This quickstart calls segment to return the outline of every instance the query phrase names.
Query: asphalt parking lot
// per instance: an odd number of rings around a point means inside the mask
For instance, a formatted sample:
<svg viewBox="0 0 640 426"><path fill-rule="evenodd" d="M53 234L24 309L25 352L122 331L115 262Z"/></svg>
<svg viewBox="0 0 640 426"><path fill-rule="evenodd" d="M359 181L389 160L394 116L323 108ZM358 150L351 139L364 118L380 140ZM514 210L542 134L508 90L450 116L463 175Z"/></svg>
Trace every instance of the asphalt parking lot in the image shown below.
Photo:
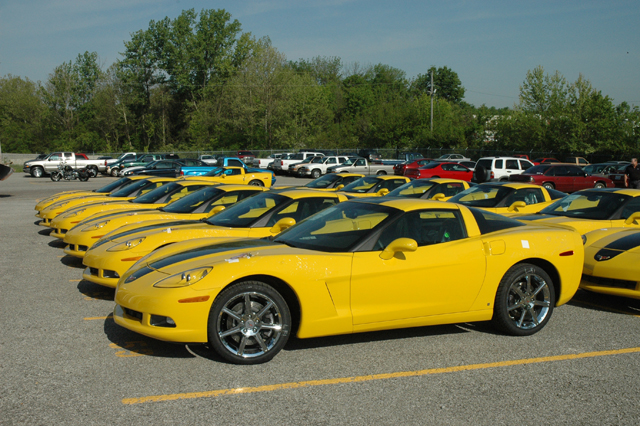
<svg viewBox="0 0 640 426"><path fill-rule="evenodd" d="M228 365L203 346L172 345L141 336L115 325L111 318L114 291L82 280L82 262L63 254L63 245L48 235L48 229L37 225L34 208L36 201L63 190L99 188L114 179L103 176L86 182L53 182L47 178L35 179L18 172L0 184L0 424L155 424L455 424L640 424L640 406L636 403L640 382L640 301L579 292L570 303L555 310L547 327L531 337L501 336L485 323L450 325L304 340L291 339L283 351L269 363L253 366ZM300 184L301 179L278 178L278 185Z"/></svg>

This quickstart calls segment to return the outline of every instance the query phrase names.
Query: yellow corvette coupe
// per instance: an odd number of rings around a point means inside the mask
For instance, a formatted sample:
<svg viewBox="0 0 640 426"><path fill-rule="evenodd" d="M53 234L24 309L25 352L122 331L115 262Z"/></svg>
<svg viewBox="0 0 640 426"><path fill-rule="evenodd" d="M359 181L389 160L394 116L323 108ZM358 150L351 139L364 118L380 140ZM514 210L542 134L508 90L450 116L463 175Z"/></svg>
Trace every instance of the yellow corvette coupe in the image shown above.
<svg viewBox="0 0 640 426"><path fill-rule="evenodd" d="M35 207L37 212L36 217L40 217L39 214L43 209L56 202L71 198L75 198L85 196L107 196L111 193L120 189L136 180L148 178L148 176L139 175L141 176L133 176L116 180L98 189L90 191L77 190L75 191L64 191L38 201Z"/></svg>
<svg viewBox="0 0 640 426"><path fill-rule="evenodd" d="M243 167L223 167L215 169L210 172L203 175L195 176L188 176L184 179L195 179L227 184L242 184L256 186L272 187L273 175L271 172L246 171Z"/></svg>
<svg viewBox="0 0 640 426"><path fill-rule="evenodd" d="M345 186L365 176L361 174L351 173L330 173L313 180L302 186L284 187L280 186L271 190L278 191L296 189L311 189L325 191L336 191L341 189Z"/></svg>
<svg viewBox="0 0 640 426"><path fill-rule="evenodd" d="M380 175L374 176L364 177L353 182L338 190L339 193L343 193L350 198L357 198L383 196L387 194L402 185L410 181L408 177L389 175Z"/></svg>
<svg viewBox="0 0 640 426"><path fill-rule="evenodd" d="M247 185L210 185L189 194L163 207L152 209L142 209L104 213L94 215L82 221L65 233L63 241L68 244L64 251L68 255L82 258L88 248L105 235L128 224L144 222L145 226L155 223L161 223L179 220L198 220L210 217L227 207L246 198L266 190L266 188Z"/></svg>
<svg viewBox="0 0 640 426"><path fill-rule="evenodd" d="M509 216L516 215L533 214L538 212L558 199L564 198L567 194L562 192L532 184L512 182L508 183L498 182L493 183L486 183L480 184L462 192L449 200L449 202L458 203L470 207L474 207L481 208L485 210Z"/></svg>
<svg viewBox="0 0 640 426"><path fill-rule="evenodd" d="M97 242L85 254L83 262L87 267L82 275L84 279L104 286L115 287L120 276L140 258L161 247L183 241L187 241L207 237L240 238L260 238L273 235L294 224L330 206L346 200L346 196L335 192L324 192L309 190L294 190L281 193L264 192L237 203L206 220L193 222L185 221L149 225L141 224L128 225L107 235Z"/></svg>
<svg viewBox="0 0 640 426"><path fill-rule="evenodd" d="M284 347L291 332L302 338L431 325L491 320L503 332L514 335L531 335L543 328L551 316L554 308L569 301L578 288L583 260L583 247L580 235L569 228L528 225L496 214L451 203L403 198L380 197L337 204L286 230L275 238L226 240L204 239L196 247L189 241L155 251L139 261L119 279L115 297L114 321L123 327L150 337L171 342L208 343L222 357L233 363L250 364L268 361Z"/></svg>
<svg viewBox="0 0 640 426"><path fill-rule="evenodd" d="M167 183L133 199L119 201L84 203L74 208L67 210L52 220L50 225L53 229L49 236L63 239L68 231L84 220L97 214L103 214L107 212L113 212L134 211L144 209L154 210L160 207L163 207L189 194L205 187L218 184L210 182L181 180Z"/></svg>
<svg viewBox="0 0 640 426"><path fill-rule="evenodd" d="M51 227L51 221L61 214L73 208L86 203L105 202L119 202L133 199L163 185L168 182L175 181L175 178L157 177L151 177L147 176L104 196L104 194L83 196L59 201L51 204L39 212L36 216L43 219L39 224L43 226L47 226Z"/></svg>
<svg viewBox="0 0 640 426"><path fill-rule="evenodd" d="M589 189L576 192L556 201L536 214L532 215L515 217L515 219L529 223L552 224L560 224L572 227L582 234L601 228L622 227L638 227L640 223L640 189L607 188L605 189Z"/></svg>
<svg viewBox="0 0 640 426"><path fill-rule="evenodd" d="M388 193L385 197L403 197L427 199L434 199L440 201L446 201L457 194L470 188L469 182L455 179L441 178L432 178L428 179L418 179L408 182Z"/></svg>
<svg viewBox="0 0 640 426"><path fill-rule="evenodd" d="M583 236L585 243L585 257L583 273L580 288L597 293L640 299L640 229L634 228L626 229L614 228L593 231Z"/></svg>

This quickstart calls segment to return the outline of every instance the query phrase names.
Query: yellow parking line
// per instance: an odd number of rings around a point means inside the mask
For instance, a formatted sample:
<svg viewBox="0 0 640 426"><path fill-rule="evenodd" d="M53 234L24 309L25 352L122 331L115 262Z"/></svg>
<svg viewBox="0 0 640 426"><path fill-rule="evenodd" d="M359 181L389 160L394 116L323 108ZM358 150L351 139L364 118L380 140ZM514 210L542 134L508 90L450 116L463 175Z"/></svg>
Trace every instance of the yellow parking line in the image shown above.
<svg viewBox="0 0 640 426"><path fill-rule="evenodd" d="M114 315L112 314L107 315L109 316L91 317L86 317L82 319L84 320L102 320L110 318Z"/></svg>
<svg viewBox="0 0 640 426"><path fill-rule="evenodd" d="M575 300L575 303L578 304L595 307L600 309L612 312L620 313L640 318L640 315L630 312L608 307L593 303L584 301Z"/></svg>
<svg viewBox="0 0 640 426"><path fill-rule="evenodd" d="M422 370L349 377L307 381L286 383L253 387L226 389L210 391L161 395L136 398L126 398L122 400L122 404L137 404L141 403L212 397L274 391L278 390L308 387L372 381L406 377L413 377L437 374L476 370L549 362L588 358L640 352L640 347L629 348L616 350L590 352L515 360L490 363L475 364Z"/></svg>
<svg viewBox="0 0 640 426"><path fill-rule="evenodd" d="M78 279L74 279L76 280L69 280L69 282L79 282L83 280Z"/></svg>

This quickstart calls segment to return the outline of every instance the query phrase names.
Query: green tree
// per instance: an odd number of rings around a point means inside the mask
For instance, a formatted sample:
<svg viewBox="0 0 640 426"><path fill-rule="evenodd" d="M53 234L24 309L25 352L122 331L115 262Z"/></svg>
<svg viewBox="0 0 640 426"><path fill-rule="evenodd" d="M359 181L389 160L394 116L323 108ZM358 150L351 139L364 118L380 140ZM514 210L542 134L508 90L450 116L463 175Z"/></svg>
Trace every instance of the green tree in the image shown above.
<svg viewBox="0 0 640 426"><path fill-rule="evenodd" d="M465 90L457 73L445 66L438 68L432 66L426 74L418 74L416 78L411 82L411 89L414 94L431 94L431 75L433 72L433 83L436 96L444 99L451 103L460 104L464 98Z"/></svg>
<svg viewBox="0 0 640 426"><path fill-rule="evenodd" d="M48 110L40 98L40 88L38 84L26 79L9 75L0 79L0 143L4 152L20 153L43 152L49 150L49 140L44 128L44 121Z"/></svg>

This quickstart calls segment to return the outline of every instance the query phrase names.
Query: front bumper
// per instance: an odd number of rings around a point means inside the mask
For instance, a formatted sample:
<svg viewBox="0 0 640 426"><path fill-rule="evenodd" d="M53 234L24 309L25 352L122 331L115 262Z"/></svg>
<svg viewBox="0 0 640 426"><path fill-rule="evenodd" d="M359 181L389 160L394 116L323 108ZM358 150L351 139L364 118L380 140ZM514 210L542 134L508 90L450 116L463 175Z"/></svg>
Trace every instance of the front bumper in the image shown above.
<svg viewBox="0 0 640 426"><path fill-rule="evenodd" d="M640 281L631 281L609 278L597 277L583 273L579 288L589 291L602 294L640 299Z"/></svg>

